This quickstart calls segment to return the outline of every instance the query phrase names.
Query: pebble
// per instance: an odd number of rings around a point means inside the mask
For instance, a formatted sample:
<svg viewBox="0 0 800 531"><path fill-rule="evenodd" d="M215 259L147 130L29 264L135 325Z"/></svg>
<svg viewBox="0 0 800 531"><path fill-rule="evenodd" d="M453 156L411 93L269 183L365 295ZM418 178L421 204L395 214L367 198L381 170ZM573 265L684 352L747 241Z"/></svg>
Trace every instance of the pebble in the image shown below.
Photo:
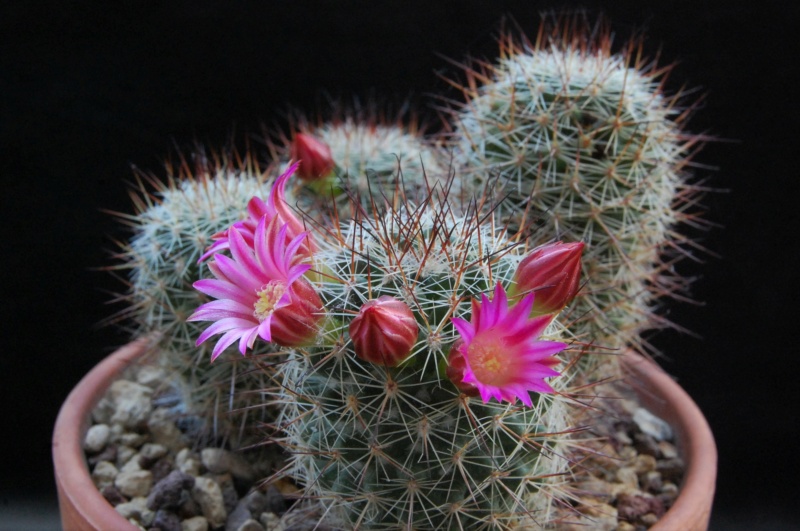
<svg viewBox="0 0 800 531"><path fill-rule="evenodd" d="M125 465L133 459L137 454L136 450L127 446L118 446L117 451L117 466L121 467Z"/></svg>
<svg viewBox="0 0 800 531"><path fill-rule="evenodd" d="M181 523L181 527L182 531L208 531L209 527L208 522L205 517L201 516L197 516L193 517L184 519Z"/></svg>
<svg viewBox="0 0 800 531"><path fill-rule="evenodd" d="M249 519L244 522L238 527L231 531L264 531L264 527L257 521L253 519Z"/></svg>
<svg viewBox="0 0 800 531"><path fill-rule="evenodd" d="M87 453L94 454L101 452L105 448L109 441L111 433L110 428L107 424L95 424L88 429L84 441L83 448Z"/></svg>
<svg viewBox="0 0 800 531"><path fill-rule="evenodd" d="M101 461L96 464L91 474L92 479L97 488L102 490L104 488L113 485L116 478L119 473L119 471L115 465L107 461Z"/></svg>
<svg viewBox="0 0 800 531"><path fill-rule="evenodd" d="M147 505L151 510L168 509L177 509L183 505L189 498L195 482L195 478L180 471L174 471L166 477L154 485L147 499Z"/></svg>
<svg viewBox="0 0 800 531"><path fill-rule="evenodd" d="M165 408L156 408L150 416L147 425L151 438L152 442L161 444L173 451L177 451L184 447L183 440L183 435L176 425L169 410Z"/></svg>
<svg viewBox="0 0 800 531"><path fill-rule="evenodd" d="M651 413L648 409L638 407L633 414L633 421L643 433L652 437L657 441L669 440L673 438L672 428L667 422Z"/></svg>
<svg viewBox="0 0 800 531"><path fill-rule="evenodd" d="M252 483L254 480L254 473L252 467L240 456L232 452L223 449L211 448L206 448L201 451L201 462L210 473L215 474L221 474L230 473L234 478Z"/></svg>
<svg viewBox="0 0 800 531"><path fill-rule="evenodd" d="M151 529L156 528L160 531L182 531L181 520L178 515L172 512L163 510L160 510L155 513L155 516L151 525Z"/></svg>
<svg viewBox="0 0 800 531"><path fill-rule="evenodd" d="M283 524L279 516L271 512L263 512L260 517L259 520L265 530L266 531L285 531Z"/></svg>
<svg viewBox="0 0 800 531"><path fill-rule="evenodd" d="M227 513L221 487L213 480L206 477L197 477L192 490L192 497L199 505L203 514L212 528L220 527L226 524Z"/></svg>
<svg viewBox="0 0 800 531"><path fill-rule="evenodd" d="M153 484L152 474L148 471L136 470L138 471L121 471L116 477L114 483L115 487L125 496L129 498L140 497L146 497L150 491Z"/></svg>
<svg viewBox="0 0 800 531"><path fill-rule="evenodd" d="M106 500L113 506L123 503L128 501L119 491L115 486L111 485L101 488L101 493Z"/></svg>
<svg viewBox="0 0 800 531"><path fill-rule="evenodd" d="M200 476L201 465L200 461L196 458L196 454L194 454L187 448L182 448L177 454L175 458L175 464L178 469L187 474L194 476Z"/></svg>
<svg viewBox="0 0 800 531"><path fill-rule="evenodd" d="M114 409L110 419L110 423L118 423L128 428L135 428L146 424L152 410L152 404L151 399L152 389L137 383L126 380L118 380L111 384L107 396L112 402Z"/></svg>
<svg viewBox="0 0 800 531"><path fill-rule="evenodd" d="M147 508L146 502L148 501L143 497L135 497L128 502L120 504L115 507L116 511L121 514L124 518L137 521L140 524L147 526L152 522L155 516L154 512Z"/></svg>

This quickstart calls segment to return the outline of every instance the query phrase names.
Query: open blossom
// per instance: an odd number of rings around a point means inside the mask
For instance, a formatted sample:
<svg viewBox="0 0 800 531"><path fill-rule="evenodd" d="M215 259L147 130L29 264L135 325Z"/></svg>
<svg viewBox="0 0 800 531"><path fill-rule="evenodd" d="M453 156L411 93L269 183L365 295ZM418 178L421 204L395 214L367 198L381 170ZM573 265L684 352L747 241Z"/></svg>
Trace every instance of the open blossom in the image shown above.
<svg viewBox="0 0 800 531"><path fill-rule="evenodd" d="M188 321L214 321L197 339L198 345L215 335L222 334L212 353L212 362L229 346L238 340L239 351L244 355L247 348L252 348L257 337L286 346L300 345L314 338L323 315L322 302L315 290L302 276L311 266L300 262L298 253L309 234L301 232L287 243L288 223L283 223L275 216L270 221L266 215L257 223L253 236L254 245L249 245L241 230L235 226L230 229L228 239L232 257L216 254L209 267L216 278L194 282L194 288L218 300L201 305Z"/></svg>
<svg viewBox="0 0 800 531"><path fill-rule="evenodd" d="M214 254L230 248L230 229L235 227L240 233L248 245L252 247L256 228L260 220L266 215L267 224L274 219L278 219L280 223L289 225L286 232L287 243L305 231L304 223L299 219L288 205L285 198L285 187L288 180L297 170L299 162L296 162L280 175L273 185L266 201L254 196L247 204L248 217L236 223L228 229L212 236L214 242L198 260L202 262ZM300 250L303 255L310 256L315 249L313 242L310 238L304 238Z"/></svg>
<svg viewBox="0 0 800 531"><path fill-rule="evenodd" d="M573 300L578 291L581 271L581 256L585 245L581 242L566 243L556 242L535 248L520 264L514 277L515 283L511 290L512 294L536 291L536 296L532 311L534 315L539 315L558 312Z"/></svg>
<svg viewBox="0 0 800 531"><path fill-rule="evenodd" d="M453 346L449 357L451 366L448 375L458 388L468 393L474 387L485 403L492 399L514 403L518 397L526 406L533 406L529 392L552 393L553 389L544 379L560 374L552 368L559 361L552 356L568 347L565 343L540 340L539 337L551 320L550 316L529 318L534 302L535 293L531 293L509 309L505 289L498 283L492 300L482 293L480 304L473 299L471 323L459 318L452 318L453 325L462 337Z"/></svg>
<svg viewBox="0 0 800 531"><path fill-rule="evenodd" d="M382 296L376 299L367 301L361 308L358 314L351 322L349 326L349 331L356 355L360 358L373 363L388 366L395 366L408 356L418 337L418 326L412 312L406 303L389 296Z"/></svg>
<svg viewBox="0 0 800 531"><path fill-rule="evenodd" d="M292 143L291 150L291 155L292 159L297 160L300 165L297 174L299 178L307 181L311 181L325 178L334 170L335 166L330 147L323 141L311 135L303 133L297 133Z"/></svg>

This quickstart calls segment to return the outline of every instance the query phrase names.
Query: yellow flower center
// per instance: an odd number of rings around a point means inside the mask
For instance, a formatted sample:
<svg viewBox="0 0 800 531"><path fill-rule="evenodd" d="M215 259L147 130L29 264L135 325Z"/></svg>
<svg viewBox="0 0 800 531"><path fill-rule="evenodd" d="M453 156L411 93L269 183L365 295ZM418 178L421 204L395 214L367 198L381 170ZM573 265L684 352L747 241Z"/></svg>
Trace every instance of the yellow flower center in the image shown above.
<svg viewBox="0 0 800 531"><path fill-rule="evenodd" d="M475 337L466 350L469 365L478 381L485 385L501 386L507 382L510 368L508 364L507 349L500 340L490 335L487 337Z"/></svg>
<svg viewBox="0 0 800 531"><path fill-rule="evenodd" d="M286 291L286 287L284 283L279 281L272 281L265 285L257 292L258 298L254 304L254 310L253 314L261 323L274 312L275 306Z"/></svg>

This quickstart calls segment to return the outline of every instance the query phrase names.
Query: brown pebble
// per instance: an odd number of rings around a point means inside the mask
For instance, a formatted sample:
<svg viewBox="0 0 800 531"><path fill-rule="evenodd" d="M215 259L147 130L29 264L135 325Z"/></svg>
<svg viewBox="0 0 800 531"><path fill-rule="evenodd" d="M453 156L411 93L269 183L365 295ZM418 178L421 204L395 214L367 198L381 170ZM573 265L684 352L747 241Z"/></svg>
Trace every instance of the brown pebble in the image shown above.
<svg viewBox="0 0 800 531"><path fill-rule="evenodd" d="M113 485L108 485L101 490L101 493L106 500L112 505L115 506L119 504L127 502L128 500L119 490L118 488Z"/></svg>

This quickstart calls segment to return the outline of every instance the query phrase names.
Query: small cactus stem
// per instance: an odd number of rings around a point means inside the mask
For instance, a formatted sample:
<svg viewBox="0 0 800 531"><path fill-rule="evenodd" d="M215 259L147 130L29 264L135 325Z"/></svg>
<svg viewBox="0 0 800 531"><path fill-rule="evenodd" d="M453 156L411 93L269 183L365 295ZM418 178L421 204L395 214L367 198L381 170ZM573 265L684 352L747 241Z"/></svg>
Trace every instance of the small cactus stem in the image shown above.
<svg viewBox="0 0 800 531"><path fill-rule="evenodd" d="M151 175L137 174L138 187L131 195L135 210L133 214L119 214L120 220L131 229L130 240L121 244L116 256L120 263L112 268L127 276L127 292L118 298L128 306L116 318L131 328L134 336L160 334L158 362L168 373L173 374L174 388L167 394L174 395L174 412L185 419L196 419L196 437L229 441L232 446L252 443L253 427L260 422L271 422L271 416L256 390L266 387L269 378L263 373L238 368L242 360L239 354L224 354L215 364L209 364L210 350L206 344L198 348L195 343L204 325L186 320L206 299L191 284L210 275L205 264L198 264L198 260L212 241L211 237L244 218L248 201L254 196L266 197L270 189L270 170L260 166L249 153L242 156L198 153L194 157L196 163L194 170L187 157L182 157L177 165L168 165L164 180ZM267 354L274 349L265 344L255 355ZM240 426L249 426L249 431L244 437Z"/></svg>
<svg viewBox="0 0 800 531"><path fill-rule="evenodd" d="M669 97L662 87L667 68L659 69L644 60L640 46L633 40L623 53L612 54L610 31L604 25L588 26L578 18L545 23L534 42L507 33L500 37L500 58L494 65L480 64L468 69L462 90L467 101L452 113L454 127L448 143L453 152L454 166L465 176L465 190L488 190L505 199L496 203L496 216L513 230L531 220L541 228L530 238L533 246L556 240L583 241L588 247L582 263L586 294L573 311L585 315L574 332L607 347L647 349L640 333L665 322L656 316L657 296L682 296L688 284L669 267L693 244L673 229L679 223L696 223L697 188L689 183L685 168L699 140L681 130L687 115L679 107L680 94Z"/></svg>
<svg viewBox="0 0 800 531"><path fill-rule="evenodd" d="M559 448L569 439L567 393L574 375L565 373L551 381L558 393L534 396L531 407L466 397L448 380L444 369L449 349L458 336L451 322L451 317L470 318L472 298L491 292L496 283L510 285L526 247L511 241L488 217L469 207L454 207L445 196L431 194L418 203L407 199L373 211L372 216L358 215L338 228L328 227L318 235L319 249L313 259L330 273L313 281L335 323L327 332L326 343L287 351L287 359L276 368L279 385L273 400L282 405L276 437L290 454L286 476L303 487L307 499L321 503L329 525L349 529L457 529L483 527L510 528L533 512L530 494L548 490L549 479L567 470L569 463ZM371 363L358 356L350 325L367 302L388 299L404 302L415 318L419 332L408 356L395 366ZM555 320L545 332L548 337L560 337L567 331ZM547 521L547 509L536 507L536 518Z"/></svg>
<svg viewBox="0 0 800 531"><path fill-rule="evenodd" d="M406 123L399 119L393 124L381 119L374 112L352 111L332 121L312 125L307 119L297 119L295 136L300 135L328 148L334 168L322 179L307 183L297 188L298 207L313 217L328 220L335 216L342 220L354 217L357 211L371 213L373 209L383 210L388 206L397 205L406 200L402 195L409 194L409 199L418 200L426 196L431 188L441 185L447 178L448 168L439 161L445 160L436 146L423 137L413 121ZM289 139L282 139L283 146L271 146L278 159L287 160L291 157L293 144Z"/></svg>

